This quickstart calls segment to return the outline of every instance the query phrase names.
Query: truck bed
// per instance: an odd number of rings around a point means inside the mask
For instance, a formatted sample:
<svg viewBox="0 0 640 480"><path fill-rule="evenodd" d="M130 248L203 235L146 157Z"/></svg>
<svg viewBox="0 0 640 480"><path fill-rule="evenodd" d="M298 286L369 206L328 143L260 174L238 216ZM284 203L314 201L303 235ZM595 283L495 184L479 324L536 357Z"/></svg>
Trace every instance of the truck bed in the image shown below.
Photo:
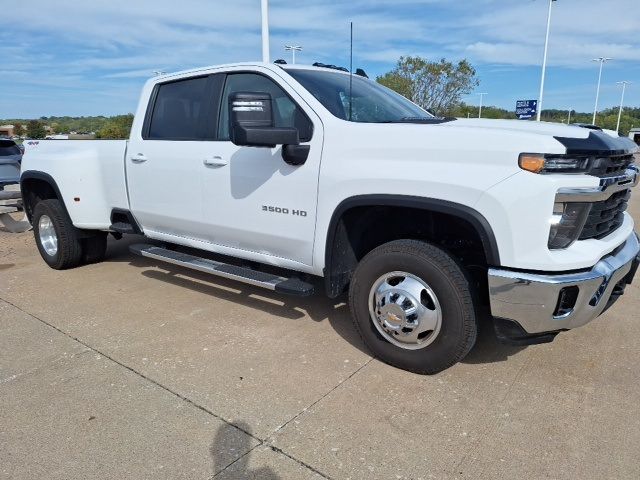
<svg viewBox="0 0 640 480"><path fill-rule="evenodd" d="M113 208L128 209L128 198L126 189L125 160L127 140L28 140L24 142L25 150L22 166L22 177L36 175L41 171L54 178L75 227L91 229L108 229L111 223L110 216Z"/></svg>

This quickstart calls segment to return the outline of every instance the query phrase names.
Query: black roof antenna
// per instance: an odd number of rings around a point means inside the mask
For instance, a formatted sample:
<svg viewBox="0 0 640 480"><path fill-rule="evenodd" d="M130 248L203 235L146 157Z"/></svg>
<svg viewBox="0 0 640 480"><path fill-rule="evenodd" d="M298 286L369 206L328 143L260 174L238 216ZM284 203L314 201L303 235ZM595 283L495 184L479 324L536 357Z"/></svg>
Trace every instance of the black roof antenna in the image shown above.
<svg viewBox="0 0 640 480"><path fill-rule="evenodd" d="M350 66L349 71L350 75L349 90L349 121L352 121L352 94L353 72L353 23L351 20L350 25Z"/></svg>

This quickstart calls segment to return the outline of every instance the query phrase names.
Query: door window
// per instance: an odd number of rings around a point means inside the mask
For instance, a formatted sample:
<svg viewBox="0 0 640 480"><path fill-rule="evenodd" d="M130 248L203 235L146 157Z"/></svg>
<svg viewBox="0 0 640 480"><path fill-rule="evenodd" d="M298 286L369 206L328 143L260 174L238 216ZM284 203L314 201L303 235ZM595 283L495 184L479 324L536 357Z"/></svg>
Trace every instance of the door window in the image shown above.
<svg viewBox="0 0 640 480"><path fill-rule="evenodd" d="M228 74L222 97L220 119L218 126L218 139L227 141L230 139L229 132L229 96L236 92L253 92L270 93L273 102L272 107L275 127L294 127L298 129L300 140L304 143L312 138L313 124L302 110L287 94L283 89L272 80L265 76L251 73Z"/></svg>

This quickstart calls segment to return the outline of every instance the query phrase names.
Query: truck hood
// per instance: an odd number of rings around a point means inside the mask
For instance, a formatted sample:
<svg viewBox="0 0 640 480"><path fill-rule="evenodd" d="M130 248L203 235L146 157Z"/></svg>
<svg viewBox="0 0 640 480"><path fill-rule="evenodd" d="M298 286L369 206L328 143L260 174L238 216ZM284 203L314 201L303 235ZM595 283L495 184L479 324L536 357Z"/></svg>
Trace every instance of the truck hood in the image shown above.
<svg viewBox="0 0 640 480"><path fill-rule="evenodd" d="M558 123L513 120L475 119L460 118L454 121L442 124L442 127L484 129L492 131L519 132L550 137L554 138L567 148L567 153L595 153L604 154L631 153L638 150L637 145L627 137L621 137L613 130L596 130L583 127Z"/></svg>
<svg viewBox="0 0 640 480"><path fill-rule="evenodd" d="M495 130L505 130L530 133L551 136L569 137L586 139L593 130L581 127L559 123L512 120L483 119L473 118L461 118L443 125L454 127L462 127L483 128Z"/></svg>

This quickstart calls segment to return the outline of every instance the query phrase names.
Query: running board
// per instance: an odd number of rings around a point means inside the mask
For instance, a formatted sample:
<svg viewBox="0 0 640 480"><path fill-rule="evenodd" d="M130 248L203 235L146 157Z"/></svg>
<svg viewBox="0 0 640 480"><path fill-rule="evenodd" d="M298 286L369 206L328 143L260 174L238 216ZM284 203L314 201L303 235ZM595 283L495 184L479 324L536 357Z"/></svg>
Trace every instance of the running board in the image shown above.
<svg viewBox="0 0 640 480"><path fill-rule="evenodd" d="M174 251L164 248L147 244L134 244L129 247L130 251L135 254L206 273L242 282L248 284L286 294L300 296L311 296L314 291L313 285L295 278L287 278L246 268Z"/></svg>

